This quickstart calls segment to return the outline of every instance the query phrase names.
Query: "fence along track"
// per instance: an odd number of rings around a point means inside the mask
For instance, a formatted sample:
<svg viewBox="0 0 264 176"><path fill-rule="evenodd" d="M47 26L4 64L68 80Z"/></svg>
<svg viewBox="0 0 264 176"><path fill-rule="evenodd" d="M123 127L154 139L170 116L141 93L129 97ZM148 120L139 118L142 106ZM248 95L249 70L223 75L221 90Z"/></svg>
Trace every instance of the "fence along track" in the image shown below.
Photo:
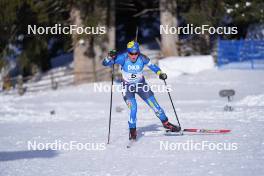
<svg viewBox="0 0 264 176"><path fill-rule="evenodd" d="M74 85L74 75L81 74L85 74L88 76L84 79L90 79L95 81L93 82L99 81L110 80L111 70L112 69L106 68L101 68L96 70L96 78L94 78L94 74L92 71L82 72L74 72L73 68L66 67L62 67L54 70L51 70L47 72L33 76L23 77L19 76L11 78L10 77L10 81L12 85L10 90L2 91L3 94L9 95L16 94L20 91L25 92L23 93L31 92L35 92L61 88L62 87L71 86L69 85ZM159 58L160 58L160 54L158 50L144 50L143 53L149 57L152 61L153 63L157 63ZM146 68L145 70L145 74L147 77L151 77L155 74L152 74L150 70ZM120 76L120 72L119 71L115 74Z"/></svg>
<svg viewBox="0 0 264 176"><path fill-rule="evenodd" d="M74 75L79 74L84 74L88 76L84 78L86 79L90 79L92 80L94 76L93 72L75 72L71 69L72 70L63 70L52 72L54 71L50 71L47 73L42 74L34 76L30 76L22 78L18 76L11 79L10 80L11 84L11 88L9 90L3 91L3 94L9 95L11 94L15 94L20 91L18 90L21 89L25 89L23 90L25 93L30 92L35 92L49 90L54 89L54 90L59 88L64 87L71 85L74 85ZM107 76L105 75L110 73L110 72L106 67L104 70L100 69L98 69L98 73L100 70L100 74L96 74L96 76L98 80L102 80L101 76L102 77L103 77Z"/></svg>

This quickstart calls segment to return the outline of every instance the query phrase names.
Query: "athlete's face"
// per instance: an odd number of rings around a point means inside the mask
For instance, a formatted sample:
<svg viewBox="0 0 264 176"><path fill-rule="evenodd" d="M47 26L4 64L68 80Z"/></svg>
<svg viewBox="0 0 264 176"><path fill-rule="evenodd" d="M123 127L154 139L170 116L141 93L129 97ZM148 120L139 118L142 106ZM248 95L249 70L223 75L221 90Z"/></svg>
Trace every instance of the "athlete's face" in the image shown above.
<svg viewBox="0 0 264 176"><path fill-rule="evenodd" d="M128 55L129 57L132 62L136 62L137 58L139 54L140 53L128 53Z"/></svg>

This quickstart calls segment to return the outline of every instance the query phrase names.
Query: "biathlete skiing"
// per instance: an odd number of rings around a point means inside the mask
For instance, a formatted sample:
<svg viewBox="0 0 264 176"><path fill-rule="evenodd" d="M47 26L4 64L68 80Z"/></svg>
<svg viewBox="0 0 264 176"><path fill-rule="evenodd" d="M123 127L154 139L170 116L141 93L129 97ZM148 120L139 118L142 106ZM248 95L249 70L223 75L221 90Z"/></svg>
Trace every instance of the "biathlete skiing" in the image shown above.
<svg viewBox="0 0 264 176"><path fill-rule="evenodd" d="M151 90L144 77L143 72L144 66L146 66L156 74L158 75L160 79L164 80L168 79L166 73L162 72L160 68L156 65L151 63L150 59L146 56L140 53L139 45L136 41L132 41L127 44L127 51L121 54L117 54L114 50L110 52L106 58L104 59L102 64L105 66L113 66L113 64L118 64L121 66L122 78L122 92L123 98L127 105L130 110L130 114L128 122L129 132L129 140L136 140L137 134L136 128L137 116L137 102L135 98L135 94L138 94L148 105L155 113L162 123L163 127L167 130L174 132L178 132L181 130L180 126L175 125L169 122L168 118L163 110L160 106L155 98L154 94ZM148 89L145 87L148 86Z"/></svg>

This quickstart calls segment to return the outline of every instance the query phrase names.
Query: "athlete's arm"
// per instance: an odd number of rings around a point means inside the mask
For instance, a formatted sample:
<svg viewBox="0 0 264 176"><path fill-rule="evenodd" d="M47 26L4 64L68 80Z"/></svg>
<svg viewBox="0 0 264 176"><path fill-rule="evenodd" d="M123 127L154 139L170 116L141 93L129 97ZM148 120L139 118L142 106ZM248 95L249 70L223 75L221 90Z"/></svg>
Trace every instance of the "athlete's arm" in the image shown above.
<svg viewBox="0 0 264 176"><path fill-rule="evenodd" d="M151 63L150 59L147 57L143 55L141 56L143 56L143 60L144 64L148 66L149 69L158 75L161 73L161 69L155 64Z"/></svg>
<svg viewBox="0 0 264 176"><path fill-rule="evenodd" d="M166 73L163 73L159 67L155 64L152 64L149 58L143 55L143 60L144 64L148 66L150 70L151 70L158 75L160 79L165 80L167 79L167 77Z"/></svg>
<svg viewBox="0 0 264 176"><path fill-rule="evenodd" d="M119 55L118 55L114 58L109 57L109 56L104 59L102 63L102 65L107 66L112 66L114 64L124 65L123 64L125 60L125 56L124 58L123 54Z"/></svg>
<svg viewBox="0 0 264 176"><path fill-rule="evenodd" d="M115 63L114 59L107 57L105 57L102 63L103 66L111 66Z"/></svg>

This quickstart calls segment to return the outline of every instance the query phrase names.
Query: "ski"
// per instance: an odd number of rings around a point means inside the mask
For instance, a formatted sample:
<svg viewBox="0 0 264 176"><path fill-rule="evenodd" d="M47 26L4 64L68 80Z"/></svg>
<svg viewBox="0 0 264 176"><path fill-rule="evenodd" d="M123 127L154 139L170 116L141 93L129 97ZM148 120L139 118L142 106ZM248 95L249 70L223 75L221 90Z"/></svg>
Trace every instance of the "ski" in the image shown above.
<svg viewBox="0 0 264 176"><path fill-rule="evenodd" d="M159 130L161 131L157 130L159 131L146 131L142 133L144 136L158 136L162 135L167 136L181 136L183 135L182 131L178 132L172 132L168 130Z"/></svg>
<svg viewBox="0 0 264 176"><path fill-rule="evenodd" d="M222 134L231 132L231 130L227 129L200 129L194 128L190 128L188 129L183 129L183 132L199 133L205 133L218 134L216 133Z"/></svg>
<svg viewBox="0 0 264 176"><path fill-rule="evenodd" d="M134 139L130 140L129 141L126 147L127 148L131 148L136 141L137 140L132 140Z"/></svg>
<svg viewBox="0 0 264 176"><path fill-rule="evenodd" d="M231 130L225 129L201 129L195 128L191 128L189 129L183 129L182 131L178 132L173 132L166 130L149 131L146 131L142 133L145 136L161 136L159 135L168 136L180 136L190 134L225 134L231 132Z"/></svg>

